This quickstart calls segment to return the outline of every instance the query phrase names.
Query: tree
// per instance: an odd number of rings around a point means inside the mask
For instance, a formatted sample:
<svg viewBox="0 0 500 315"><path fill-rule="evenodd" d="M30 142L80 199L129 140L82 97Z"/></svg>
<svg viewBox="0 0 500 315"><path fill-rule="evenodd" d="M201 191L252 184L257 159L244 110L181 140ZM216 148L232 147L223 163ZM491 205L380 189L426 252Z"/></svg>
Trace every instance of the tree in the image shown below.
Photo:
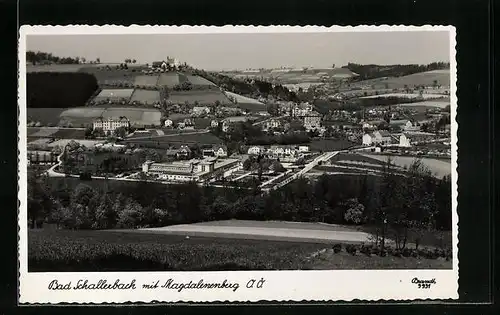
<svg viewBox="0 0 500 315"><path fill-rule="evenodd" d="M363 204L359 203L359 201L355 198L347 200L344 204L344 206L346 209L344 216L345 221L349 223L355 224L359 224L364 223L365 220L364 213L365 208Z"/></svg>
<svg viewBox="0 0 500 315"><path fill-rule="evenodd" d="M136 59L133 59L132 62L134 65L136 63Z"/></svg>
<svg viewBox="0 0 500 315"><path fill-rule="evenodd" d="M39 171L30 171L28 174L28 198L27 202L28 210L28 218L33 228L37 228L37 222L49 216L53 206L53 201L49 193L48 188L45 183L43 176Z"/></svg>
<svg viewBox="0 0 500 315"><path fill-rule="evenodd" d="M98 56L96 59L96 63L100 64L100 59Z"/></svg>
<svg viewBox="0 0 500 315"><path fill-rule="evenodd" d="M128 198L123 209L118 213L118 219L117 226L121 228L135 228L141 223L142 219L142 209L141 205L131 198Z"/></svg>
<svg viewBox="0 0 500 315"><path fill-rule="evenodd" d="M120 128L116 128L113 133L114 135L115 136L119 138L125 138L128 133L127 128L125 127L118 127Z"/></svg>

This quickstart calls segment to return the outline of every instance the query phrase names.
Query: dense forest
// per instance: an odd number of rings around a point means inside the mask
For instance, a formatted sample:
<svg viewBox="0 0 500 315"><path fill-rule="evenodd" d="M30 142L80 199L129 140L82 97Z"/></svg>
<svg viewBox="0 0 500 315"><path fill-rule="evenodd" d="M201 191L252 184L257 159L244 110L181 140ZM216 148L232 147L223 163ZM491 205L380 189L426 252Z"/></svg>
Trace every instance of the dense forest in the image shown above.
<svg viewBox="0 0 500 315"><path fill-rule="evenodd" d="M348 69L353 72L359 74L358 80L363 80L379 78L384 77L397 77L428 71L446 69L450 69L450 63L440 62L435 62L425 65L412 64L406 65L377 65L373 64L365 65L353 63L348 63L348 65L342 67Z"/></svg>
<svg viewBox="0 0 500 315"><path fill-rule="evenodd" d="M91 74L84 73L54 72L36 72L27 74L27 107L32 108L63 108L83 106L98 89L98 83L96 77Z"/></svg>
<svg viewBox="0 0 500 315"><path fill-rule="evenodd" d="M223 74L217 73L207 72L203 70L193 70L193 74L198 75L214 83L225 90L233 92L242 95L254 98L272 96L279 100L292 101L298 101L296 93L290 91L285 87L280 84L274 84L257 79L245 79L245 80L233 78Z"/></svg>

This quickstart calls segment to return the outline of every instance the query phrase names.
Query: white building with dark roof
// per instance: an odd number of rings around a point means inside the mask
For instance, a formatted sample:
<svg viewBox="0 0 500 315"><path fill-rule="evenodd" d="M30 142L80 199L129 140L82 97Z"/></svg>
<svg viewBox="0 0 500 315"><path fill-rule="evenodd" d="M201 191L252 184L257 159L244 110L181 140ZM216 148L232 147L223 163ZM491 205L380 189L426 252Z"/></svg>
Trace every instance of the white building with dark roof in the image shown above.
<svg viewBox="0 0 500 315"><path fill-rule="evenodd" d="M109 118L105 119L101 118L96 119L93 123L93 129L101 129L106 132L107 131L113 131L121 127L129 128L130 127L130 123L128 119L124 117L119 117L121 118Z"/></svg>

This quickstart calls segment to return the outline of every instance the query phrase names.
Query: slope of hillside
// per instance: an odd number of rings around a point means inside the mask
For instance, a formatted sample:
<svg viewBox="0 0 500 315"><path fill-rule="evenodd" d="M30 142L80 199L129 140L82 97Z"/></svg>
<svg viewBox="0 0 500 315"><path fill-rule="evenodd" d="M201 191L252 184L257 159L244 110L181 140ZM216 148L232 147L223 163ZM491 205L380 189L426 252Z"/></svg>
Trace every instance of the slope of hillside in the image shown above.
<svg viewBox="0 0 500 315"><path fill-rule="evenodd" d="M443 70L437 70L418 73L413 74L405 76L398 77L394 77L380 78L360 81L355 84L360 86L367 85L373 86L376 89L399 89L407 87L411 88L417 86L433 86L436 84L445 87L449 87L451 81L449 68Z"/></svg>

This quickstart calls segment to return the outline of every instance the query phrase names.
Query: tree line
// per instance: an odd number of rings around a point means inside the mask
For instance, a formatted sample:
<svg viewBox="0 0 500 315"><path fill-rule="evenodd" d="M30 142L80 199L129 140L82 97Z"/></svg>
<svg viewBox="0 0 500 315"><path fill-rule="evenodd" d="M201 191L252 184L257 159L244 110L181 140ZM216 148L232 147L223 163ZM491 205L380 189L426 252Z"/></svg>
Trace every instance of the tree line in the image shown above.
<svg viewBox="0 0 500 315"><path fill-rule="evenodd" d="M281 84L273 84L269 82L253 78L251 79L237 79L223 74L208 72L196 69L192 70L193 74L204 78L214 83L225 90L250 97L256 98L261 96L265 97L272 96L278 99L288 101L298 101L296 93L289 90Z"/></svg>
<svg viewBox="0 0 500 315"><path fill-rule="evenodd" d="M426 65L410 64L404 65L400 64L394 65L380 65L370 64L366 65L353 63L347 63L349 64L341 68L346 68L355 73L359 74L358 80L364 80L385 77L398 77L423 72L435 70L448 69L450 68L450 62L434 62Z"/></svg>
<svg viewBox="0 0 500 315"><path fill-rule="evenodd" d="M33 51L26 51L26 61L34 65L42 63L69 64L76 64L85 63L87 60L83 57L62 57L56 56L51 53L42 52L38 51L37 52ZM99 60L99 58L96 59Z"/></svg>

